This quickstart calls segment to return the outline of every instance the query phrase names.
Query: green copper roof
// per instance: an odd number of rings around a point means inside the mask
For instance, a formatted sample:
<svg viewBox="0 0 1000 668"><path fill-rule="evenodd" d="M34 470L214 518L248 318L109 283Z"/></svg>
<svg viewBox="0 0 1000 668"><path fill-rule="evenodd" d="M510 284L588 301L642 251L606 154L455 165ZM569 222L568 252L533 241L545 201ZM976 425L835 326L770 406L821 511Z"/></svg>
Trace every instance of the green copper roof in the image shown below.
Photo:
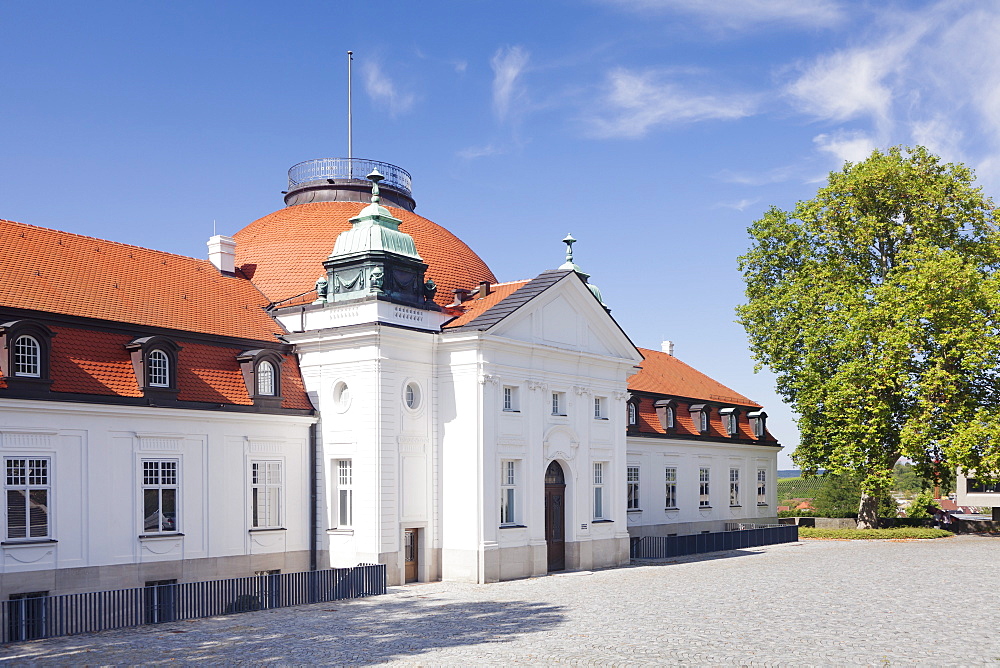
<svg viewBox="0 0 1000 668"><path fill-rule="evenodd" d="M378 183L383 177L376 169L367 177L373 182L371 203L361 210L357 216L350 219L352 227L339 235L329 259L373 251L385 251L423 261L417 251L412 237L398 229L402 221L392 216L388 209L380 205Z"/></svg>

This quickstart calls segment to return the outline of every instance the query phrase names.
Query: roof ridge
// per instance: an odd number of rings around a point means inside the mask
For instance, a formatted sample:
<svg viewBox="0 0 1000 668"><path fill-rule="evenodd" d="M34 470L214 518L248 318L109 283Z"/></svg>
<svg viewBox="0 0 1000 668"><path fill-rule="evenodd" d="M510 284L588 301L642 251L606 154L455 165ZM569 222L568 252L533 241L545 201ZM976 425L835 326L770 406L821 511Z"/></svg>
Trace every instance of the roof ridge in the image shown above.
<svg viewBox="0 0 1000 668"><path fill-rule="evenodd" d="M76 233L5 219L0 218L0 223L8 223L14 225L78 238L110 244L126 248L141 250L173 257L201 262L210 263L206 258L199 258L141 246Z"/></svg>

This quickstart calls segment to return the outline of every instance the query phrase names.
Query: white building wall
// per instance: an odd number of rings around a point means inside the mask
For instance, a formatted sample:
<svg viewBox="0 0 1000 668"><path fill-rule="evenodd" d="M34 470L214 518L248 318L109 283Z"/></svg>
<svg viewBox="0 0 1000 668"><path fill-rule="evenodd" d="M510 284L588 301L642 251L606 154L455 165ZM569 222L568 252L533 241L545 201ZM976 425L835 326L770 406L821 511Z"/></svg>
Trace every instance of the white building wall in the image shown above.
<svg viewBox="0 0 1000 668"><path fill-rule="evenodd" d="M0 595L29 591L60 593L139 586L150 580L176 579L180 582L250 575L261 570L301 571L309 568L309 498L308 457L310 417L284 416L25 400L0 400L0 453L5 457L44 457L50 459L49 542L6 540L0 547ZM143 525L142 480L143 460L172 460L178 462L178 533L147 534ZM251 530L250 466L253 460L282 462L281 530Z"/></svg>
<svg viewBox="0 0 1000 668"><path fill-rule="evenodd" d="M683 534L725 530L727 524L736 522L757 523L777 523L777 447L759 445L645 437L628 437L627 442L627 466L638 466L640 470L640 510L628 511L628 525L631 536ZM665 508L666 481L665 476L667 466L676 468L677 486L677 508ZM699 470L704 467L710 470L710 508L700 507ZM740 498L737 507L730 504L730 470L734 468L740 471ZM757 496L757 469L763 469L767 476L766 503L759 506Z"/></svg>

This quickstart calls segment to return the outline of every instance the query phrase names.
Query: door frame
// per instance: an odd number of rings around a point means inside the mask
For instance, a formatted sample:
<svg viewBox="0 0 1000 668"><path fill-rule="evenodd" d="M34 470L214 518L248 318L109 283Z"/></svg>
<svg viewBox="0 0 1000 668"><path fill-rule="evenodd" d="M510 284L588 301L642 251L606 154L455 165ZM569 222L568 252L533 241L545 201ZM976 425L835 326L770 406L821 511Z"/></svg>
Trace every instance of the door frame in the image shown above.
<svg viewBox="0 0 1000 668"><path fill-rule="evenodd" d="M546 466L543 478L544 510L546 549L546 572L557 572L566 570L566 546L568 534L567 530L569 517L569 486L566 480L571 476L567 476L568 464L553 458ZM549 488L561 487L562 497L562 568L556 569L551 568L549 557L548 521L549 511ZM546 481L549 469L554 463L560 468L562 483L550 483Z"/></svg>

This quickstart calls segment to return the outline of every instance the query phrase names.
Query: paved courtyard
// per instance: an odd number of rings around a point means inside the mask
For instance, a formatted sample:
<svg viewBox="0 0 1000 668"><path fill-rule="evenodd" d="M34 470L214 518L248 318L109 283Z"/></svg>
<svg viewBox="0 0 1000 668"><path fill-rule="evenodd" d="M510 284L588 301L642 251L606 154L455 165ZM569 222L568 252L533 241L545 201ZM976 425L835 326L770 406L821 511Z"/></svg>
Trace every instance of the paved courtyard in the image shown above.
<svg viewBox="0 0 1000 668"><path fill-rule="evenodd" d="M160 626L0 646L0 664L148 664L209 662L213 664L342 664L451 665L516 664L635 665L674 664L699 665L1000 665L1000 538L966 536L936 541L809 541L621 569L562 575L487 585L436 583L391 588L386 596L166 624Z"/></svg>

